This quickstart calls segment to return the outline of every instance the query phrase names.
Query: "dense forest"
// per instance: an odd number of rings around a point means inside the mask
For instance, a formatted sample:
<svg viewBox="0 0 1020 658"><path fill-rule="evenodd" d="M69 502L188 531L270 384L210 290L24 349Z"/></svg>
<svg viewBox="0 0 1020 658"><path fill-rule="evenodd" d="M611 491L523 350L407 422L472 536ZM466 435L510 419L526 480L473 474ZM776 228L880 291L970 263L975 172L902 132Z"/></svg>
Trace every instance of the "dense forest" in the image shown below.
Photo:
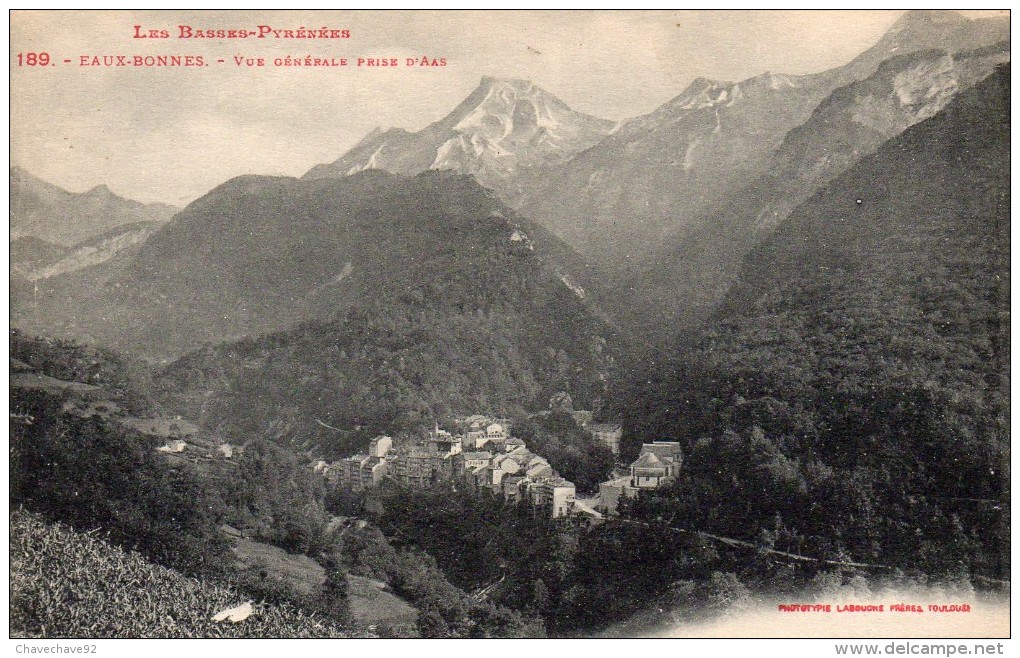
<svg viewBox="0 0 1020 658"><path fill-rule="evenodd" d="M634 513L643 518L668 518L680 526L754 540L767 537L782 548L821 556L843 554L863 561L915 567L929 573L964 573L999 578L1009 573L1009 71L1008 66L955 99L944 111L885 144L798 209L750 258L715 322L692 354L623 398L631 437L666 436L683 440L688 452L684 473L675 486L643 499Z"/></svg>
<svg viewBox="0 0 1020 658"><path fill-rule="evenodd" d="M238 441L254 436L319 448L328 458L352 454L374 434L409 432L480 412L506 417L545 407L550 396L564 390L589 409L602 401L615 356L605 337L612 332L524 241L513 241L504 219L480 218L472 230L478 249L456 248L423 266L421 279L402 292L361 303L336 320L309 321L288 330L197 351L174 362L156 376L161 401L198 422L206 430Z"/></svg>

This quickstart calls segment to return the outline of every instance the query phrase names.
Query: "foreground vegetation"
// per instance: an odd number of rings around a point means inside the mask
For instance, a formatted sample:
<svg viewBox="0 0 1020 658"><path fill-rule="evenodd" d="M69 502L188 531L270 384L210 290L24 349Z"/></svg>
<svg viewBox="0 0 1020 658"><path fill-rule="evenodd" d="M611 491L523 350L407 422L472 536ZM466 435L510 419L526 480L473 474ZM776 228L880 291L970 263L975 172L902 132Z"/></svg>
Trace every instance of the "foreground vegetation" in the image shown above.
<svg viewBox="0 0 1020 658"><path fill-rule="evenodd" d="M331 511L339 512L323 478L310 468L307 456L265 441L252 441L232 459L196 459L165 455L155 450L164 441L137 431L116 412L95 413L102 401L76 399L73 389L58 393L16 386L11 395L11 497L13 506L22 506L50 522L65 524L79 532L100 532L106 542L176 572L181 578L223 583L241 596L295 609L342 629L352 628L347 573L381 579L420 612L415 627L378 628L384 635L440 637L503 637L544 635L543 625L501 605L475 600L448 580L430 556L410 548L395 549L374 527L336 527ZM237 571L235 554L219 528L225 524L243 529L252 538L310 558L323 567L325 579L319 586L299 587L269 566ZM124 636L163 634L180 638L185 629L140 623L124 632ZM37 593L57 610L78 600ZM29 579L32 562L12 564L12 572ZM25 632L49 636L55 628L25 624ZM150 594L151 602L171 605L171 594ZM67 633L91 636L98 631L76 625ZM18 600L16 608L37 596L33 592ZM205 626L186 631L201 636Z"/></svg>
<svg viewBox="0 0 1020 658"><path fill-rule="evenodd" d="M184 576L173 570L152 563L139 554L122 550L95 533L79 533L62 524L47 524L37 515L20 510L10 516L11 581L11 632L13 636L59 638L237 638L354 637L353 631L321 616L311 615L290 605L256 602L251 616L239 623L211 621L214 614L245 602L245 594L227 586Z"/></svg>

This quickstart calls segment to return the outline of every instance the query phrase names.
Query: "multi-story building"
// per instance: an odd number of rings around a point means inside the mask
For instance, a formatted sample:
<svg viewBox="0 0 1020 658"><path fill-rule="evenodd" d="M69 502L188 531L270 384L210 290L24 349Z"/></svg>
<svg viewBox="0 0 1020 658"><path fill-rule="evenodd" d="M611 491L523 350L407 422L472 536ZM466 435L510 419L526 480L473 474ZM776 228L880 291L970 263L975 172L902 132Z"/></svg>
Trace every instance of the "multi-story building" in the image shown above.
<svg viewBox="0 0 1020 658"><path fill-rule="evenodd" d="M339 483L352 490L358 491L379 485L387 473L387 463L384 458L362 454L358 454L326 466L323 471L327 479Z"/></svg>
<svg viewBox="0 0 1020 658"><path fill-rule="evenodd" d="M465 449L479 450L492 441L506 441L510 435L510 421L506 419L494 419L486 416L476 415L460 420L459 424L464 428L463 445Z"/></svg>
<svg viewBox="0 0 1020 658"><path fill-rule="evenodd" d="M386 458L392 446L392 439L387 436L378 436L370 442L368 454L359 454L331 463L320 460L313 465L315 472L320 473L331 482L341 484L353 490L362 490L366 488L377 486L387 474L388 467Z"/></svg>
<svg viewBox="0 0 1020 658"><path fill-rule="evenodd" d="M563 518L571 514L576 496L576 489L574 484L558 476L552 476L541 478L531 483L528 490L533 506L549 509L552 518Z"/></svg>
<svg viewBox="0 0 1020 658"><path fill-rule="evenodd" d="M462 452L462 437L458 436L454 436L449 432L437 429L430 433L428 441L428 445L432 452L441 457L451 457Z"/></svg>
<svg viewBox="0 0 1020 658"><path fill-rule="evenodd" d="M454 477L461 478L470 470L473 470L479 467L489 467L493 456L489 451L472 451L470 452L462 452L452 457Z"/></svg>
<svg viewBox="0 0 1020 658"><path fill-rule="evenodd" d="M671 480L676 477L682 464L682 453L678 442L656 441L649 444L643 444L638 459L633 462L630 468L631 472L632 486L639 488L654 489L664 484L667 479Z"/></svg>
<svg viewBox="0 0 1020 658"><path fill-rule="evenodd" d="M515 504L525 499L528 484L529 486L530 482L526 477L517 475L503 477L501 484L501 489L504 499L511 504Z"/></svg>
<svg viewBox="0 0 1020 658"><path fill-rule="evenodd" d="M392 447L393 441L391 437L385 435L381 435L371 440L370 445L369 456L376 457L384 459L389 451Z"/></svg>
<svg viewBox="0 0 1020 658"><path fill-rule="evenodd" d="M427 487L440 480L453 475L452 468L447 469L444 463L449 458L444 458L437 455L432 451L422 446L412 446L400 451L389 459L389 474L397 481L408 486L419 488Z"/></svg>
<svg viewBox="0 0 1020 658"><path fill-rule="evenodd" d="M600 507L606 514L616 514L620 499L637 497L641 490L653 490L672 482L679 473L683 458L679 442L656 441L644 444L638 457L630 466L628 476L618 477L600 484Z"/></svg>

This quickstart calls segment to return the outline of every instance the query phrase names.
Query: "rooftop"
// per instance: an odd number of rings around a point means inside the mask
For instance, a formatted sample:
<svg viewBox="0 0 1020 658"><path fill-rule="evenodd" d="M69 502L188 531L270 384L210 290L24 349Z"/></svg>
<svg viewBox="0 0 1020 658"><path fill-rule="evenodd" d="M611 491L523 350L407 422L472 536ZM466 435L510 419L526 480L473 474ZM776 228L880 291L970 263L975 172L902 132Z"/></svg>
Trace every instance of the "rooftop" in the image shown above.
<svg viewBox="0 0 1020 658"><path fill-rule="evenodd" d="M670 461L680 457L682 451L678 442L656 441L655 442L642 444L641 454L653 454L662 462Z"/></svg>
<svg viewBox="0 0 1020 658"><path fill-rule="evenodd" d="M634 468L664 468L665 464L659 459L655 453L651 452L644 452L630 465Z"/></svg>

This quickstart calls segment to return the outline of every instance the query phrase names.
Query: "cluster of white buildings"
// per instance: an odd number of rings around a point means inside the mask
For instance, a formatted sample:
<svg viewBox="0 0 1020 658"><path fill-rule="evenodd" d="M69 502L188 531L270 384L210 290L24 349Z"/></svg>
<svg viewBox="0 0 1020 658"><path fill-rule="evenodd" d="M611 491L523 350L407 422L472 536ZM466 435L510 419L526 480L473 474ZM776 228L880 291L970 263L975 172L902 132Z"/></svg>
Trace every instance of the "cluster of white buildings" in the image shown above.
<svg viewBox="0 0 1020 658"><path fill-rule="evenodd" d="M329 479L354 490L362 490L376 486L388 477L406 486L424 488L441 481L462 482L468 490L479 492L485 491L513 502L528 500L537 508L547 509L552 519L578 515L600 515L590 507L577 501L575 485L558 474L543 457L529 450L524 441L511 435L509 420L472 416L459 421L456 434L437 428L430 432L424 444L394 449L391 437L381 436L372 440L367 454L360 454L332 463L318 462L314 468Z"/></svg>
<svg viewBox="0 0 1020 658"><path fill-rule="evenodd" d="M523 440L512 436L509 420L478 416L458 420L455 434L435 427L423 443L394 449L392 437L380 436L372 440L367 453L355 455L332 463L318 462L314 468L329 479L352 490L359 491L378 486L386 477L411 488L427 488L441 481L461 483L467 490L501 496L509 502L530 501L535 507L548 510L552 519L576 516L594 519L616 514L621 500L635 498L643 491L658 489L674 481L684 461L679 442L659 441L643 444L639 456L625 469L617 469L613 478L600 484L598 500L586 501L577 498L575 485L558 474L543 457L530 450ZM585 427L601 442L618 454L621 431L620 424L597 424L585 423Z"/></svg>

